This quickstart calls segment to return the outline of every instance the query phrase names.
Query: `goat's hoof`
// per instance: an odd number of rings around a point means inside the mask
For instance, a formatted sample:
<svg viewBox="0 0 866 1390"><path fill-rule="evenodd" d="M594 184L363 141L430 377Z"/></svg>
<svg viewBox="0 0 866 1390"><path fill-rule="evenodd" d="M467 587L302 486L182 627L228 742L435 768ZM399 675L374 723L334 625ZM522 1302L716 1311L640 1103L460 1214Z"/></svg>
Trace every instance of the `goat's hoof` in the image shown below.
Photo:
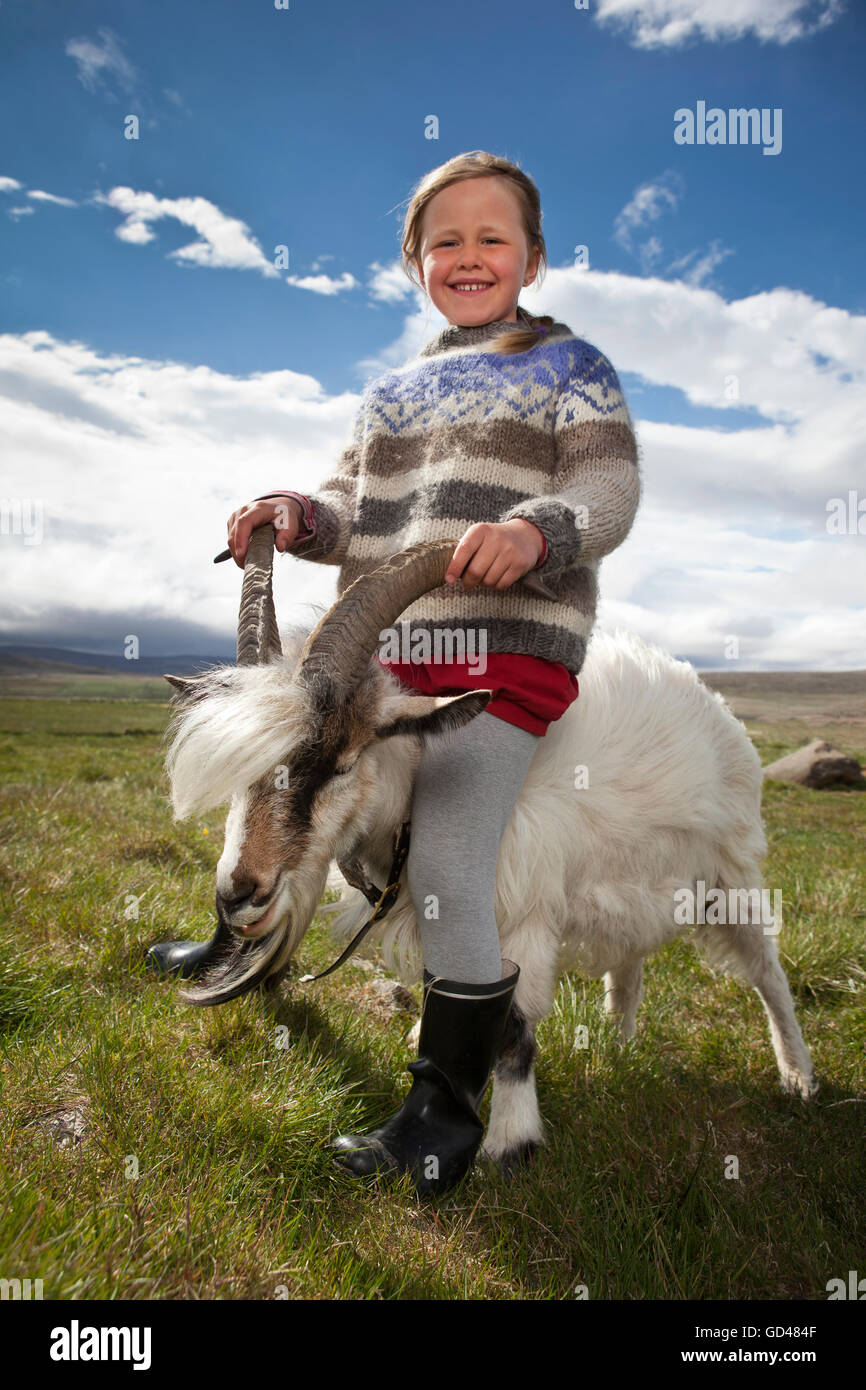
<svg viewBox="0 0 866 1390"><path fill-rule="evenodd" d="M789 1095L796 1095L805 1100L811 1099L819 1092L820 1084L814 1076L801 1071L793 1071L782 1076L781 1085L784 1092Z"/></svg>
<svg viewBox="0 0 866 1390"><path fill-rule="evenodd" d="M493 1160L496 1166L505 1177L510 1178L517 1177L531 1167L536 1153L540 1146L536 1141L529 1140L509 1148Z"/></svg>

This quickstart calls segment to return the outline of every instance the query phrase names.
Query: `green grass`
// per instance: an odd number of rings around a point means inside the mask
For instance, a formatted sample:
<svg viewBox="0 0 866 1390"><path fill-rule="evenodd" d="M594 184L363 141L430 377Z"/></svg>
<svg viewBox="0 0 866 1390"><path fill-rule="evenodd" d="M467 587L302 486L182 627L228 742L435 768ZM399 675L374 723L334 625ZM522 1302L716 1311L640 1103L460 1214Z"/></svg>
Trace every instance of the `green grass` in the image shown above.
<svg viewBox="0 0 866 1390"><path fill-rule="evenodd" d="M811 1105L782 1095L763 1011L755 993L710 971L683 941L649 959L637 1037L621 1048L602 1012L602 982L565 977L552 1015L539 1028L538 1091L549 1143L516 1180L483 1168L450 1194L425 1204L407 1186L360 1187L332 1163L326 1143L335 1132L376 1122L398 1105L408 1086L407 1018L384 1019L368 1004L367 975L355 963L311 987L296 984L297 974L329 964L334 954L323 922L312 925L292 976L274 996L251 996L216 1010L194 1010L142 969L146 945L171 935L208 937L224 812L174 825L159 750L168 709L151 699L111 701L0 699L0 761L3 766L0 970L0 1276L43 1278L46 1298L569 1299L585 1284L591 1299L825 1298L826 1280L863 1267L866 1036L866 797L853 792L808 792L770 782L765 789L769 887L782 887L785 925L779 946L823 1089ZM821 733L784 724L751 728L764 762ZM87 1126L83 1140L61 1147L46 1130L45 1116L76 1111ZM591 1047L574 1050L575 1029L588 1025ZM724 1176L731 1155L739 1161L739 1178Z"/></svg>
<svg viewBox="0 0 866 1390"><path fill-rule="evenodd" d="M146 702L164 705L168 688L162 676L132 674L128 671L114 672L82 670L41 659L19 666L5 662L0 651L0 698L22 702L34 699L68 700L118 703L126 701ZM166 659L166 671L172 672L172 657Z"/></svg>

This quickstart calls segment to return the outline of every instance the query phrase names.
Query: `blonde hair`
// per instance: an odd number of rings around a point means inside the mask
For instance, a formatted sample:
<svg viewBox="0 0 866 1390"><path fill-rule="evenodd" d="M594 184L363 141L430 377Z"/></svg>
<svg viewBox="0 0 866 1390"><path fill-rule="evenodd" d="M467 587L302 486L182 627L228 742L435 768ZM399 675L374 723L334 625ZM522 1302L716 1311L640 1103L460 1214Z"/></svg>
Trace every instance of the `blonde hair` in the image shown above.
<svg viewBox="0 0 866 1390"><path fill-rule="evenodd" d="M421 289L421 284L415 273L420 250L424 214L428 204L436 194L452 184L467 179L495 175L506 179L517 196L522 216L524 231L530 252L537 249L540 253L539 270L547 266L546 246L541 228L542 215L538 190L532 179L515 164L503 158L477 149L456 156L426 174L414 188L405 215L401 250L403 268L411 282ZM554 325L552 316L530 316L532 327L500 333L493 338L489 350L505 354L524 352L535 346Z"/></svg>

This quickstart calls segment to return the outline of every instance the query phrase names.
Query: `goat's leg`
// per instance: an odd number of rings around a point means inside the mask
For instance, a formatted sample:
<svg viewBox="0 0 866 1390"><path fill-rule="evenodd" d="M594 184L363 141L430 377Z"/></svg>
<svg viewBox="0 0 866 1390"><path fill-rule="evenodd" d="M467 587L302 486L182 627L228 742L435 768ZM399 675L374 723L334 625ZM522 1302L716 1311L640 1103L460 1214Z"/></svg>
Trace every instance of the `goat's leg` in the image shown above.
<svg viewBox="0 0 866 1390"><path fill-rule="evenodd" d="M776 939L764 932L762 925L753 923L702 926L694 942L707 956L711 964L751 985L760 997L768 1018L772 1042L784 1091L808 1098L816 1093L818 1085L814 1078L812 1061L796 1018L788 980L779 961Z"/></svg>
<svg viewBox="0 0 866 1390"><path fill-rule="evenodd" d="M479 1154L509 1172L521 1166L545 1140L537 1099L534 1064L536 1055L535 1026L552 1010L559 960L559 941L557 932L545 922L533 916L501 942L503 957L518 962L521 970L494 1074L487 1129ZM406 1037L410 1047L417 1047L420 1028L419 1021Z"/></svg>
<svg viewBox="0 0 866 1390"><path fill-rule="evenodd" d="M494 1078L487 1129L481 1151L482 1155L495 1162L508 1172L522 1165L545 1140L536 1092L535 1065L536 1050L535 1025L552 1010L559 960L559 933L548 923L533 915L502 942L503 955L520 963L521 971Z"/></svg>
<svg viewBox="0 0 866 1390"><path fill-rule="evenodd" d="M494 1073L489 1122L479 1155L497 1163L506 1171L516 1169L529 1159L537 1146L543 1142L543 1127L538 1108L535 1084L534 1060L536 1055L535 1028L527 1019L517 1004L512 1004L498 1061ZM420 1030L420 1019L406 1037L410 1048L417 1049Z"/></svg>
<svg viewBox="0 0 866 1390"><path fill-rule="evenodd" d="M503 1047L495 1070L488 1125L481 1153L496 1163L507 1173L518 1169L529 1160L537 1147L544 1143L543 1126L538 1107L534 1064L537 1051L534 1024L530 1023L518 1006L513 1005Z"/></svg>
<svg viewBox="0 0 866 1390"><path fill-rule="evenodd" d="M538 1146L544 1143L543 1126L539 1111L536 1091L534 1062L536 1056L535 1027L526 1017L518 1005L513 1003L498 1063L495 1069L488 1125L481 1151L482 1155L496 1163L506 1172L514 1171L526 1163Z"/></svg>
<svg viewBox="0 0 866 1390"><path fill-rule="evenodd" d="M633 1036L635 1031L637 1010L643 995L643 957L629 959L607 972L604 977L605 991L605 1010L607 1014L621 1017L621 1039L624 1043Z"/></svg>

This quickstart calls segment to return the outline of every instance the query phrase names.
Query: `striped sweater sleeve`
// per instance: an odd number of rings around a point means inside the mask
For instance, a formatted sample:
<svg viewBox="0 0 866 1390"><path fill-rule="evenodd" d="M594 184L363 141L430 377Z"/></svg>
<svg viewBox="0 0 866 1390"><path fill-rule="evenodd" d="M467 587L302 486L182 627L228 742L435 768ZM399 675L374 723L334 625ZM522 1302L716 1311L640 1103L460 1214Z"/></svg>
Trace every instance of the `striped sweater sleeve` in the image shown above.
<svg viewBox="0 0 866 1390"><path fill-rule="evenodd" d="M622 543L631 528L638 507L641 488L636 441L629 413L615 369L604 355L587 343L582 343L571 372L557 400L554 428L556 462L553 488L547 494L529 498L512 506L499 521L522 517L538 526L548 543L547 557L539 567L545 575L574 564L598 561Z"/></svg>
<svg viewBox="0 0 866 1390"><path fill-rule="evenodd" d="M361 430L359 418L355 420L352 442L342 451L336 470L316 491L307 494L289 493L298 499L303 509L303 524L296 539L288 550L299 557L326 564L343 565L353 529L358 483L358 473L361 450Z"/></svg>

